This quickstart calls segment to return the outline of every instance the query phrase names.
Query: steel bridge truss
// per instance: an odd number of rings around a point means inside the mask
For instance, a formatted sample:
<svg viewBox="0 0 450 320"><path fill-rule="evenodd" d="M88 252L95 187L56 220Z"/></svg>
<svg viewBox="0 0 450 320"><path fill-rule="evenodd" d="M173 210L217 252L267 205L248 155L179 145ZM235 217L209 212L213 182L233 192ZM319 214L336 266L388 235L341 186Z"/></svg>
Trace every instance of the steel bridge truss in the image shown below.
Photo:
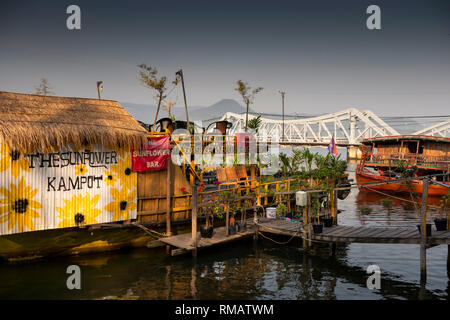
<svg viewBox="0 0 450 320"><path fill-rule="evenodd" d="M439 136L444 137L450 137L450 120L447 120L431 126L422 130L415 132L414 135L420 134L421 135Z"/></svg>
<svg viewBox="0 0 450 320"><path fill-rule="evenodd" d="M274 138L279 137L281 143L291 144L316 145L328 145L333 136L337 145L343 146L358 145L362 139L370 137L394 135L399 135L399 133L370 111L361 111L355 108L349 108L338 112L310 118L287 120L284 121L284 138L282 130L282 120L277 120L265 118L261 118L261 124L259 128L258 140L265 140L269 137ZM232 123L229 134L233 134L245 131L245 114L239 114L228 112L219 120L226 120ZM257 116L248 114L249 120Z"/></svg>

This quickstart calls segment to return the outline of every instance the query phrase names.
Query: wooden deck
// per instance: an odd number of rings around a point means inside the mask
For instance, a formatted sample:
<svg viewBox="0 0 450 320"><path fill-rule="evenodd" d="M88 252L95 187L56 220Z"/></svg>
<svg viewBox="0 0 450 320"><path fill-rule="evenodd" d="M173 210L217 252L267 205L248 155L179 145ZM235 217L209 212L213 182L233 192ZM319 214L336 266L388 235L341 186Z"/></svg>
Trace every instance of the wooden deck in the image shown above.
<svg viewBox="0 0 450 320"><path fill-rule="evenodd" d="M362 227L340 226L334 226L330 228L324 228L322 233L318 234L312 234L312 240L318 240L330 242L343 242L366 243L378 243L421 244L421 236L417 228L411 227ZM444 231L438 231L432 230L432 234L427 240L427 244L429 245L450 244L450 230Z"/></svg>
<svg viewBox="0 0 450 320"><path fill-rule="evenodd" d="M319 234L311 233L311 240L317 240L327 242L343 242L366 243L387 243L420 244L421 240L421 236L417 228L411 227L372 227L350 226L334 226L330 228L323 228L323 232ZM288 220L272 219L259 220L258 226L258 230L262 232L280 235L303 237L302 223L298 222L292 222ZM432 235L427 240L428 245L450 244L450 230L444 231L438 231L432 230Z"/></svg>
<svg viewBox="0 0 450 320"><path fill-rule="evenodd" d="M329 228L323 228L323 232L319 234L311 233L311 240L332 243L342 242L347 243L370 243L399 244L421 244L421 237L417 228L411 227L372 227L350 226L334 226ZM224 227L215 228L214 233L212 238L200 238L200 232L197 233L197 250L203 249L250 237L254 235L258 232L302 238L307 238L307 234L303 230L301 222L294 222L289 220L260 218L256 226L252 220L247 220L247 230L233 235L226 236ZM160 241L172 247L171 254L174 256L191 252L195 249L192 243L192 237L191 233L185 233L168 237L160 238ZM432 236L427 239L427 246L433 246L443 244L450 244L450 230L444 231L438 231L432 230Z"/></svg>
<svg viewBox="0 0 450 320"><path fill-rule="evenodd" d="M302 229L303 224L299 222L295 222L287 220L281 219L268 219L264 218L259 220L258 225L258 229L260 232L264 232L273 234L291 236L295 236L302 237L302 232L301 227Z"/></svg>
<svg viewBox="0 0 450 320"><path fill-rule="evenodd" d="M247 221L247 230L232 235L226 236L225 231L225 227L214 228L213 238L204 238L200 237L200 232L197 233L197 250L199 250L218 245L242 239L255 235L255 230L254 226L252 222ZM191 252L195 249L192 243L192 237L191 233L186 233L163 238L157 239L166 244L176 248L170 251L172 256L183 254Z"/></svg>

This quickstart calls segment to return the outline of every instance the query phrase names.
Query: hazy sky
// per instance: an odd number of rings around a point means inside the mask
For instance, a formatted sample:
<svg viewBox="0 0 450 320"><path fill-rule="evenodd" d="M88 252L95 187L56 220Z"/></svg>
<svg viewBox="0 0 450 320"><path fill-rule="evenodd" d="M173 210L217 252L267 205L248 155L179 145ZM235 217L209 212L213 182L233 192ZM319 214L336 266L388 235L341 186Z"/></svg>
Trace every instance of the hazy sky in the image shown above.
<svg viewBox="0 0 450 320"><path fill-rule="evenodd" d="M241 99L234 89L236 80L241 79L265 89L256 99L253 109L262 112L281 112L279 89L286 90L286 110L290 113L320 113L337 111L349 107L369 109L380 115L450 114L450 1L343 0L311 1L246 1L242 0L212 1L175 0L165 1L2 1L0 7L0 90L32 93L42 76L48 79L56 95L66 96L97 97L96 80L104 80L104 98L127 102L154 104L153 93L138 83L136 64L144 63L157 67L160 72L172 80L175 72L182 66L185 76L188 104L206 106L225 98ZM70 31L66 27L66 7L75 3L81 7L81 30ZM367 30L366 25L366 7L376 3L381 9L381 30ZM180 107L183 103L181 90L177 87L170 96Z"/></svg>

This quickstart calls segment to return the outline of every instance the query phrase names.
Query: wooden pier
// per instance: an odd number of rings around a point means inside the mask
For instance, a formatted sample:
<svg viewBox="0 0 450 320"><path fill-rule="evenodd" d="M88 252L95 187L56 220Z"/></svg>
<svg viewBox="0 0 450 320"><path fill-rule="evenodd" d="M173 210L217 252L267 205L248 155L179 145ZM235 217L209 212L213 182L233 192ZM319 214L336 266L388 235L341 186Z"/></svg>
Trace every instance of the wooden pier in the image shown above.
<svg viewBox="0 0 450 320"><path fill-rule="evenodd" d="M323 232L319 234L311 233L311 240L315 241L335 243L356 243L413 244L421 244L421 235L416 227L374 227L352 226L333 226L329 228L323 228ZM257 225L260 232L277 235L292 236L307 238L306 234L303 230L303 224L299 222L292 222L288 220L274 219L263 219ZM443 244L450 244L450 230L444 231L433 231L431 236L427 237L427 245L431 246Z"/></svg>
<svg viewBox="0 0 450 320"><path fill-rule="evenodd" d="M161 238L158 240L174 248L169 252L173 256L183 254L192 253L196 250L199 250L246 238L251 237L255 234L255 225L247 223L247 230L231 235L226 236L226 228L224 227L214 228L213 238L206 238L200 237L200 232L197 232L196 247L193 242L191 233L187 233Z"/></svg>

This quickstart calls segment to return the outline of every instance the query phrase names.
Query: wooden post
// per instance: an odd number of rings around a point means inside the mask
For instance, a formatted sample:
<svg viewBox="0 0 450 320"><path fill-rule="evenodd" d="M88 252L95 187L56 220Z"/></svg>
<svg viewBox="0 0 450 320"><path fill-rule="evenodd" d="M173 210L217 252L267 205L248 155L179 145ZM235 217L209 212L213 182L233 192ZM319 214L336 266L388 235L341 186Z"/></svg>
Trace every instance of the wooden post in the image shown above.
<svg viewBox="0 0 450 320"><path fill-rule="evenodd" d="M335 219L334 224L337 225L338 223L338 201L337 192L339 191L334 190L334 205L335 215Z"/></svg>
<svg viewBox="0 0 450 320"><path fill-rule="evenodd" d="M171 220L172 200L172 168L171 170L172 165L171 161L169 158L167 167L166 192L166 234L167 236L171 236Z"/></svg>
<svg viewBox="0 0 450 320"><path fill-rule="evenodd" d="M269 185L267 183L265 186L265 192L266 196L265 194L264 205L267 206L268 204L268 189Z"/></svg>
<svg viewBox="0 0 450 320"><path fill-rule="evenodd" d="M305 235L303 238L303 249L305 250L307 249L307 245L308 227L308 212L307 207L306 205L303 209L303 220Z"/></svg>
<svg viewBox="0 0 450 320"><path fill-rule="evenodd" d="M336 215L335 206L334 195L335 197L334 189L332 189L330 193L331 211L332 223L335 224L336 222Z"/></svg>
<svg viewBox="0 0 450 320"><path fill-rule="evenodd" d="M229 204L230 206L229 201L227 201L226 208L226 222L225 229L226 227L225 233L228 238L229 234Z"/></svg>
<svg viewBox="0 0 450 320"><path fill-rule="evenodd" d="M423 183L422 199L421 216L421 232L420 255L420 280L421 284L426 284L427 271L426 270L426 236L427 238L426 229L426 212L428 192L428 188L429 180L424 178Z"/></svg>
<svg viewBox="0 0 450 320"><path fill-rule="evenodd" d="M450 245L448 245L447 261L447 274L449 281L450 279Z"/></svg>
<svg viewBox="0 0 450 320"><path fill-rule="evenodd" d="M197 193L197 189L195 185L194 185L192 189L192 209L191 213L192 227L192 245L194 248L193 252L193 256L197 256L197 197L198 197Z"/></svg>
<svg viewBox="0 0 450 320"><path fill-rule="evenodd" d="M307 194L307 219L308 217L307 223L307 227L308 227L307 231L308 237L308 248L311 248L311 243L312 245L311 238L311 216L310 212L311 200L311 196L309 192Z"/></svg>
<svg viewBox="0 0 450 320"><path fill-rule="evenodd" d="M336 255L336 251L337 243L335 242L333 242L330 244L331 248L331 256L335 257L334 256Z"/></svg>

